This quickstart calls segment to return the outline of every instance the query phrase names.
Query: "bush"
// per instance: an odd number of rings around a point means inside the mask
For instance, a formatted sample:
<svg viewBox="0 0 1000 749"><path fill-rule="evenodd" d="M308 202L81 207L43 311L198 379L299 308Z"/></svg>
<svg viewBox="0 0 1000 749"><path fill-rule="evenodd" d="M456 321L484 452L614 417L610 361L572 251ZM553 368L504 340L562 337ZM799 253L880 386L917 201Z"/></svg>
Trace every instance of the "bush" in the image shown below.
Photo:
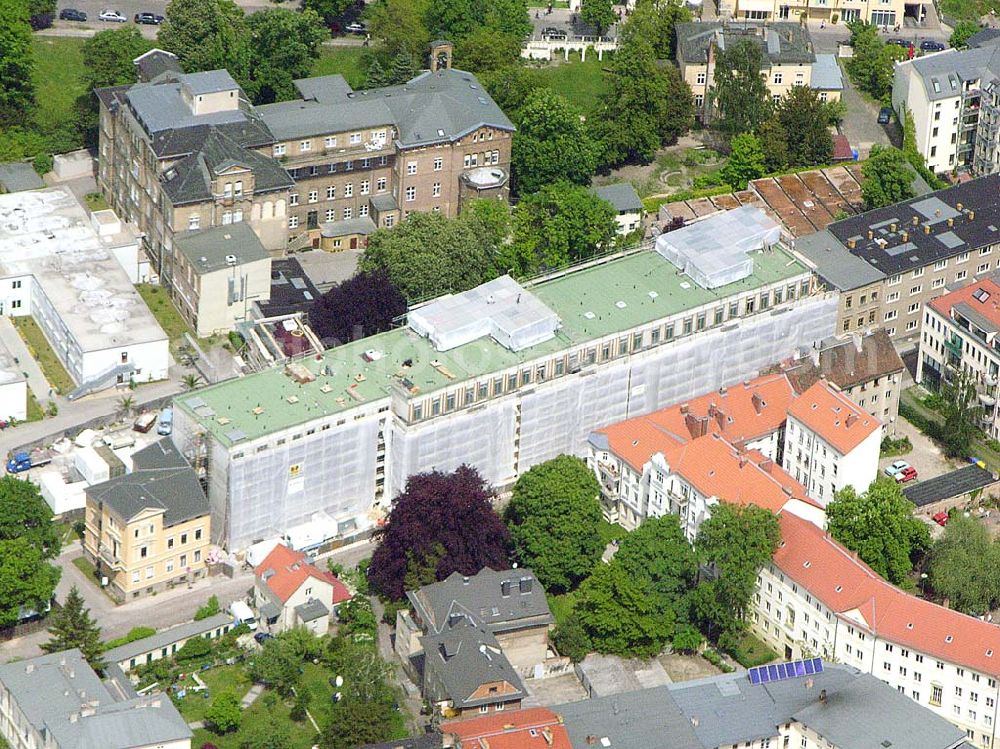
<svg viewBox="0 0 1000 749"><path fill-rule="evenodd" d="M126 644L149 637L156 634L157 630L151 627L140 626L132 628L125 636L108 641L104 646L109 650L120 646Z"/></svg>
<svg viewBox="0 0 1000 749"><path fill-rule="evenodd" d="M41 177L53 170L53 158L51 154L43 153L35 156L32 163L34 169Z"/></svg>
<svg viewBox="0 0 1000 749"><path fill-rule="evenodd" d="M570 615L564 623L556 627L552 633L552 642L558 652L575 663L582 661L592 649L592 643L586 631L576 616Z"/></svg>
<svg viewBox="0 0 1000 749"><path fill-rule="evenodd" d="M199 621L214 616L220 612L220 605L217 596L213 595L208 599L205 605L198 609L194 616L194 620Z"/></svg>
<svg viewBox="0 0 1000 749"><path fill-rule="evenodd" d="M378 624L369 599L365 596L357 595L341 605L338 611L339 618L344 627L345 634L367 634L374 638Z"/></svg>
<svg viewBox="0 0 1000 749"><path fill-rule="evenodd" d="M894 439L888 435L883 438L880 447L880 453L881 457L891 457L909 453L912 449L912 445L908 437L904 435L902 438Z"/></svg>
<svg viewBox="0 0 1000 749"><path fill-rule="evenodd" d="M223 734L237 729L241 721L241 701L232 691L224 691L217 694L213 699L205 714L205 721L216 733Z"/></svg>
<svg viewBox="0 0 1000 749"><path fill-rule="evenodd" d="M212 640L202 637L193 637L185 642L176 654L175 659L178 663L183 663L205 658L211 654L213 649Z"/></svg>

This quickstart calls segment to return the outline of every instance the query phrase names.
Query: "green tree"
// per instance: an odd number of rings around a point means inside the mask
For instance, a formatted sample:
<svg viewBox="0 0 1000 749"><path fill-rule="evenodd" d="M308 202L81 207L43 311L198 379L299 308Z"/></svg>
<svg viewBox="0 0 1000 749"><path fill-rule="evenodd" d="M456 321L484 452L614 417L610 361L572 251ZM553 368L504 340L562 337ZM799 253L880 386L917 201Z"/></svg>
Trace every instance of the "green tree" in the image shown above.
<svg viewBox="0 0 1000 749"><path fill-rule="evenodd" d="M205 605L199 608L194 615L194 620L198 621L217 615L220 611L220 604L217 596L215 595L210 596Z"/></svg>
<svg viewBox="0 0 1000 749"><path fill-rule="evenodd" d="M90 616L89 609L84 607L84 601L75 584L70 590L61 608L52 614L49 632L52 638L41 646L46 653L53 653L74 648L78 648L89 664L97 670L103 667L102 655L104 648L101 638L101 630Z"/></svg>
<svg viewBox="0 0 1000 749"><path fill-rule="evenodd" d="M617 18L613 5L613 0L582 0L580 11L580 17L583 22L595 28L599 35L604 35L610 26L614 24Z"/></svg>
<svg viewBox="0 0 1000 749"><path fill-rule="evenodd" d="M327 25L332 22L354 4L354 0L303 0L301 9L315 12Z"/></svg>
<svg viewBox="0 0 1000 749"><path fill-rule="evenodd" d="M504 516L510 530L515 556L522 565L531 568L544 588L550 593L564 592L572 588L588 574L600 557L604 546L600 533L602 514L599 501L600 487L591 470L579 458L563 455L532 467L517 480Z"/></svg>
<svg viewBox="0 0 1000 749"><path fill-rule="evenodd" d="M521 110L518 131L515 135L512 150L511 163L516 189L521 196L540 190L543 186L562 180L579 185L589 185L597 164L597 150L582 123L580 113L563 97L544 87L532 92Z"/></svg>
<svg viewBox="0 0 1000 749"><path fill-rule="evenodd" d="M512 244L501 249L497 267L514 269L517 275L528 276L546 269L561 267L571 262L586 259L614 247L617 240L617 227L614 209L586 188L561 182L545 186L536 192L521 199L514 211Z"/></svg>
<svg viewBox="0 0 1000 749"><path fill-rule="evenodd" d="M744 506L719 503L712 508L711 515L699 528L696 546L700 560L712 566L715 576L709 591L717 606L725 612L726 620L718 623L728 636L745 625L745 616L755 589L757 577L762 566L769 562L780 541L780 530L776 516L767 510L753 505Z"/></svg>
<svg viewBox="0 0 1000 749"><path fill-rule="evenodd" d="M764 152L765 167L768 173L782 171L787 167L790 161L788 150L788 135L779 119L772 117L763 123L757 131L757 140L761 145Z"/></svg>
<svg viewBox="0 0 1000 749"><path fill-rule="evenodd" d="M394 699L391 684L392 668L379 654L375 646L368 642L357 643L351 638L342 638L331 639L327 651L327 657L331 670L343 679L343 685L339 688L344 698L362 702L375 702L392 703Z"/></svg>
<svg viewBox="0 0 1000 749"><path fill-rule="evenodd" d="M43 559L51 559L59 554L61 545L57 530L52 521L52 513L35 484L7 475L0 479L0 540L22 539L38 550Z"/></svg>
<svg viewBox="0 0 1000 749"><path fill-rule="evenodd" d="M241 700L233 691L225 690L215 695L205 713L204 719L213 731L219 734L226 734L239 728L241 720Z"/></svg>
<svg viewBox="0 0 1000 749"><path fill-rule="evenodd" d="M480 27L456 41L453 66L476 73L515 66L519 61L521 48L521 38L512 34L500 32L486 27Z"/></svg>
<svg viewBox="0 0 1000 749"><path fill-rule="evenodd" d="M764 151L757 137L751 133L745 133L734 136L730 142L731 151L727 161L720 171L722 179L735 190L745 190L749 182L766 174L765 156Z"/></svg>
<svg viewBox="0 0 1000 749"><path fill-rule="evenodd" d="M581 661L594 649L589 635L578 617L573 613L564 622L557 624L552 633L552 642L559 653L563 656L568 657L574 664Z"/></svg>
<svg viewBox="0 0 1000 749"><path fill-rule="evenodd" d="M241 749L289 749L293 744L289 726L286 722L271 720L250 720L245 723L236 736L237 746Z"/></svg>
<svg viewBox="0 0 1000 749"><path fill-rule="evenodd" d="M387 75L389 84L392 85L397 85L405 83L412 79L416 74L417 67L414 62L414 58L412 54L405 50L400 50L392 59Z"/></svg>
<svg viewBox="0 0 1000 749"><path fill-rule="evenodd" d="M26 538L0 539L0 629L17 624L23 613L31 611L42 612L52 598L60 576L60 570L46 561L41 551Z"/></svg>
<svg viewBox="0 0 1000 749"><path fill-rule="evenodd" d="M786 134L786 145L790 164L794 166L806 166L828 163L832 155L833 145L829 127L829 117L825 102L820 101L817 91L807 86L793 86L778 103L774 115L782 125Z"/></svg>
<svg viewBox="0 0 1000 749"><path fill-rule="evenodd" d="M961 370L952 374L950 380L943 384L941 390L945 420L943 432L943 441L946 453L950 457L968 457L973 441L982 434L977 424L981 410L975 381L969 372Z"/></svg>
<svg viewBox="0 0 1000 749"><path fill-rule="evenodd" d="M27 6L20 0L0 0L0 17L3 21L0 25L0 126L17 124L27 122L35 104L34 73L34 59L32 47L32 31L28 21Z"/></svg>
<svg viewBox="0 0 1000 749"><path fill-rule="evenodd" d="M674 65L658 65L652 46L642 37L632 37L629 42L620 46L611 63L607 90L601 99L594 126L595 137L601 144L603 165L615 166L631 161L648 162L660 146L674 141L691 127L694 115L693 100L690 89Z"/></svg>
<svg viewBox="0 0 1000 749"><path fill-rule="evenodd" d="M79 128L88 144L97 145L98 103L94 89L133 83L137 79L133 60L153 47L152 42L143 37L137 27L129 25L122 28L101 31L85 41L81 50L83 62L84 92L77 100L76 106Z"/></svg>
<svg viewBox="0 0 1000 749"><path fill-rule="evenodd" d="M886 100L891 92L894 74L894 62L906 59L907 53L903 47L896 45L886 45L879 35L877 27L859 21L848 23L851 34L851 44L853 48L853 56L847 62L847 70L852 80L863 90L877 99Z"/></svg>
<svg viewBox="0 0 1000 749"><path fill-rule="evenodd" d="M929 533L926 525L912 515L912 504L903 496L899 483L885 478L874 481L866 492L859 495L850 485L837 492L827 508L828 530L835 539L854 552L878 574L897 585L904 585L918 554L929 546Z"/></svg>
<svg viewBox="0 0 1000 749"><path fill-rule="evenodd" d="M697 560L694 550L684 534L677 515L669 514L660 517L649 517L635 530L625 535L621 542L613 560L631 577L645 582L656 603L658 611L669 610L679 614L685 604L684 598L694 583L697 572Z"/></svg>
<svg viewBox="0 0 1000 749"><path fill-rule="evenodd" d="M643 579L633 577L615 560L608 564L598 564L591 575L580 586L579 599L574 612L597 652L626 656L652 657L660 652L673 634L674 616L671 610L660 610Z"/></svg>
<svg viewBox="0 0 1000 749"><path fill-rule="evenodd" d="M914 175L909 163L903 153L897 149L874 144L871 149L869 158L862 166L862 195L866 209L872 209L893 204L913 197L915 193L912 186Z"/></svg>
<svg viewBox="0 0 1000 749"><path fill-rule="evenodd" d="M389 75L385 69L377 56L371 56L366 72L365 84L367 88L375 88L384 87L390 85Z"/></svg>
<svg viewBox="0 0 1000 749"><path fill-rule="evenodd" d="M683 624L676 627L671 643L674 650L683 653L694 653L701 645L704 639L698 629L692 625L688 624Z"/></svg>
<svg viewBox="0 0 1000 749"><path fill-rule="evenodd" d="M619 43L629 43L632 37L638 37L647 40L652 46L658 60L673 60L676 56L676 37L675 30L676 24L693 20L689 7L679 0L640 0L626 22L619 28Z"/></svg>
<svg viewBox="0 0 1000 749"><path fill-rule="evenodd" d="M531 93L543 87L542 83L536 71L517 65L491 70L481 71L477 74L480 82L496 103L508 116L515 124L519 123L521 110Z"/></svg>
<svg viewBox="0 0 1000 749"><path fill-rule="evenodd" d="M532 24L528 13L527 0L478 0L478 10L483 26L500 34L511 36L520 41L532 33Z"/></svg>
<svg viewBox="0 0 1000 749"><path fill-rule="evenodd" d="M979 32L979 25L973 21L959 21L955 26L949 40L950 46L959 49L965 48L970 37Z"/></svg>
<svg viewBox="0 0 1000 749"><path fill-rule="evenodd" d="M383 270L398 289L412 302L448 293L464 291L494 277L492 258L490 253L492 238L478 236L476 223L465 218L449 219L434 213L413 212L392 230L381 229L370 235L368 246L361 258L360 267L363 271Z"/></svg>
<svg viewBox="0 0 1000 749"><path fill-rule="evenodd" d="M1000 602L1000 565L1000 548L991 538L988 530L980 520L956 512L949 522L940 538L933 544L929 555L928 582L936 594L948 600L950 606L965 613L978 616L993 610Z"/></svg>
<svg viewBox="0 0 1000 749"><path fill-rule="evenodd" d="M391 60L401 51L409 53L411 60L422 60L429 50L429 44L432 37L424 22L429 4L428 0L381 0L368 8L370 34L377 42L378 50L383 66L388 68Z"/></svg>
<svg viewBox="0 0 1000 749"><path fill-rule="evenodd" d="M359 746L380 742L391 738L395 715L392 705L381 702L366 702L361 700L345 698L335 704L331 712L331 718L321 738L321 746L325 749L354 749Z"/></svg>
<svg viewBox="0 0 1000 749"><path fill-rule="evenodd" d="M769 90L761 72L764 62L764 56L761 46L751 40L745 40L718 52L715 66L714 83L710 93L711 102L716 114L713 125L723 132L733 136L741 133L754 132L769 118L773 109Z"/></svg>
<svg viewBox="0 0 1000 749"><path fill-rule="evenodd" d="M263 683L272 688L280 694L286 697L291 694L301 679L300 665L301 661L287 642L281 638L274 638L265 642L263 646L253 657L249 664L248 672L255 681Z"/></svg>
<svg viewBox="0 0 1000 749"><path fill-rule="evenodd" d="M226 68L238 82L244 80L250 58L244 11L232 0L171 0L165 11L166 20L158 32L157 44L176 55L185 71L192 72Z"/></svg>
<svg viewBox="0 0 1000 749"><path fill-rule="evenodd" d="M476 27L477 21L472 0L435 0L428 5L425 18L425 25L433 37L456 40L472 32Z"/></svg>
<svg viewBox="0 0 1000 749"><path fill-rule="evenodd" d="M315 11L307 9L299 13L285 8L269 8L251 14L247 17L246 24L249 46L253 50L245 80L241 81L247 94L255 104L265 104L292 98L297 94L292 80L309 76L314 62L318 58L320 45L329 34Z"/></svg>

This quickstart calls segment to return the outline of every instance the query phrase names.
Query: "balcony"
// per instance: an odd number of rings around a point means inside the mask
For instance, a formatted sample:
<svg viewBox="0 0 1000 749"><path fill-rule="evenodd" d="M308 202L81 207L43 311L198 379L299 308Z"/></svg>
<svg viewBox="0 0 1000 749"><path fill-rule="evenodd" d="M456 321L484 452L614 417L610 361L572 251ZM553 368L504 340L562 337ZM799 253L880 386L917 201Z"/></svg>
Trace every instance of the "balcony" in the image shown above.
<svg viewBox="0 0 1000 749"><path fill-rule="evenodd" d="M124 569L124 562L114 554L113 550L102 543L98 550L98 555L101 561L113 570L119 570Z"/></svg>
<svg viewBox="0 0 1000 749"><path fill-rule="evenodd" d="M945 338L944 345L947 350L960 359L963 352L963 342L960 336L954 335L951 338Z"/></svg>

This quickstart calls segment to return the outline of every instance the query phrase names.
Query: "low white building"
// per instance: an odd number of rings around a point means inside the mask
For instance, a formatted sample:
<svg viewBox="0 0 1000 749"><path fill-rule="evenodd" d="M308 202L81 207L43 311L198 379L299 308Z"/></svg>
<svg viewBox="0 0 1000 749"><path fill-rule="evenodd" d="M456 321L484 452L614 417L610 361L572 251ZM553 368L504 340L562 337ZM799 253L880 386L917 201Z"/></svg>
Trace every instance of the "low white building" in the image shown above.
<svg viewBox="0 0 1000 749"><path fill-rule="evenodd" d="M27 383L23 372L11 353L0 343L0 420L5 421L17 420L22 422L27 416Z"/></svg>
<svg viewBox="0 0 1000 749"><path fill-rule="evenodd" d="M641 199L633 186L629 183L616 183L592 188L592 193L611 205L615 212L615 219L618 226L617 234L624 236L641 229L642 223L643 205Z"/></svg>
<svg viewBox="0 0 1000 749"><path fill-rule="evenodd" d="M833 385L821 379L798 397L789 408L785 436L783 465L786 471L805 486L808 493L825 507L840 489L850 485L859 493L864 492L877 477L882 431L881 421L860 408Z"/></svg>
<svg viewBox="0 0 1000 749"><path fill-rule="evenodd" d="M892 586L821 529L785 511L779 516L783 540L770 565L764 566L758 578L750 624L755 634L785 659L819 656L872 674L965 731L968 741L978 747L993 747L997 732L1000 668L1000 627L913 596Z"/></svg>
<svg viewBox="0 0 1000 749"><path fill-rule="evenodd" d="M112 222L103 216L94 223L68 188L59 187L0 196L0 314L11 316L32 315L78 387L70 398L129 381L146 382L166 378L169 359L168 338L130 282L130 274L120 263L120 258L128 261L138 244L138 234Z"/></svg>

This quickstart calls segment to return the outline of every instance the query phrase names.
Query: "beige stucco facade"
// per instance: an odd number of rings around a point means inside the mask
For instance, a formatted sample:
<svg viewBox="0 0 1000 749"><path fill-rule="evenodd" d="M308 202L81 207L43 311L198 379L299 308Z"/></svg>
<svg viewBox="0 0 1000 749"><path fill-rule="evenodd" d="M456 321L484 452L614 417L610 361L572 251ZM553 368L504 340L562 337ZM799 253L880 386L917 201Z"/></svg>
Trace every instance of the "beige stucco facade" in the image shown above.
<svg viewBox="0 0 1000 749"><path fill-rule="evenodd" d="M206 337L218 332L232 330L237 322L248 319L254 300L266 301L270 296L271 259L267 258L239 264L210 272L199 272L183 254L178 253L174 276L174 291L178 309L194 328L198 337ZM230 295L231 284L235 291Z"/></svg>
<svg viewBox="0 0 1000 749"><path fill-rule="evenodd" d="M720 15L741 19L772 21L783 20L798 21L802 19L818 22L833 23L835 16L838 23L859 20L879 26L894 26L901 23L908 7L902 0L721 0ZM915 15L920 12L920 3L911 4L910 15Z"/></svg>

